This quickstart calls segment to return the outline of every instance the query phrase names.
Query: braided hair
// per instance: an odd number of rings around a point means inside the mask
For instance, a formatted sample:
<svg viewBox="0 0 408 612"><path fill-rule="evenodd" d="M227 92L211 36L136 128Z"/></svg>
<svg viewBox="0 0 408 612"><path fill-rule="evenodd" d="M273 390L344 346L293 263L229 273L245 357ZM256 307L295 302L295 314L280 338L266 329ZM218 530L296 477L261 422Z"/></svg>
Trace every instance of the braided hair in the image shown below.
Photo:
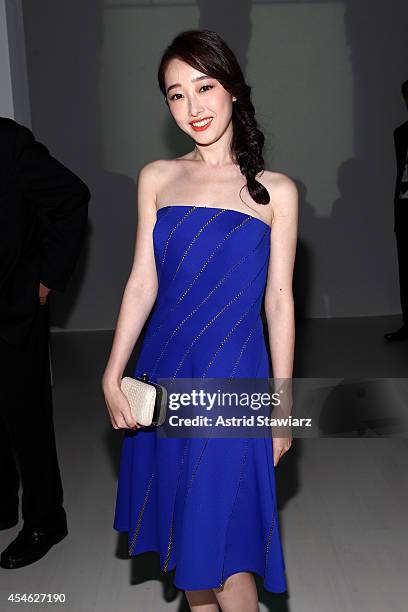
<svg viewBox="0 0 408 612"><path fill-rule="evenodd" d="M247 190L255 202L266 206L270 201L269 192L255 177L264 169L264 159L262 153L265 138L255 119L255 109L251 101L251 88L245 81L243 73L235 55L228 45L214 30L187 30L177 35L165 51L160 62L157 75L160 89L167 100L165 84L165 72L167 65L172 59L177 58L210 77L215 78L236 99L233 104L232 118L233 132L231 144L231 152L234 162L238 164L242 174L246 177Z"/></svg>

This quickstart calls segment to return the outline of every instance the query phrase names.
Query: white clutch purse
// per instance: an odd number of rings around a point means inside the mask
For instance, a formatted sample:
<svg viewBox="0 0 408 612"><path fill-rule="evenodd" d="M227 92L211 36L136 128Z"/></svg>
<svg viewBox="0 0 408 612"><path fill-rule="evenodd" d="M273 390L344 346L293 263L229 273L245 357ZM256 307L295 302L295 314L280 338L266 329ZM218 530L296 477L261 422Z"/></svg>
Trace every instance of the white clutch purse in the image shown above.
<svg viewBox="0 0 408 612"><path fill-rule="evenodd" d="M124 377L121 382L121 389L129 403L133 417L138 424L145 426L155 425L159 426L165 421L167 402L167 391L165 387L149 380L148 374L144 373L140 378Z"/></svg>

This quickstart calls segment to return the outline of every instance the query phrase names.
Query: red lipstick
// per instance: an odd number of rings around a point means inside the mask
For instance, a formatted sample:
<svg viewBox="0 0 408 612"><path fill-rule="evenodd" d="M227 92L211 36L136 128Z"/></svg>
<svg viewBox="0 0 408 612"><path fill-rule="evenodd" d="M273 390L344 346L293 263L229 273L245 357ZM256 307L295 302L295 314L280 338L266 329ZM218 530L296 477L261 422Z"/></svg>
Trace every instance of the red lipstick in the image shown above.
<svg viewBox="0 0 408 612"><path fill-rule="evenodd" d="M203 131L205 130L211 125L213 117L206 117L205 118L198 120L193 121L195 122L190 122L190 124L191 126L194 131ZM193 123L201 123L202 121L206 121L209 120L208 122L201 126L194 126Z"/></svg>

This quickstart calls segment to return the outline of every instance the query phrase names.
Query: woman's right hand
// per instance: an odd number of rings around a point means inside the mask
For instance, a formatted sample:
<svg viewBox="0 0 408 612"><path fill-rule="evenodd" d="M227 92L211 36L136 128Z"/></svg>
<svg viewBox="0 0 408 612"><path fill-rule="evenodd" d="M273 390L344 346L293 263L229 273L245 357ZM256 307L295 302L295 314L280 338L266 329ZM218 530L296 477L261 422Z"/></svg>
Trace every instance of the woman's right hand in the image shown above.
<svg viewBox="0 0 408 612"><path fill-rule="evenodd" d="M131 429L138 429L143 426L139 424L134 420L131 411L130 406L126 397L117 383L107 383L103 381L102 386L106 403L113 428L118 429L124 428Z"/></svg>

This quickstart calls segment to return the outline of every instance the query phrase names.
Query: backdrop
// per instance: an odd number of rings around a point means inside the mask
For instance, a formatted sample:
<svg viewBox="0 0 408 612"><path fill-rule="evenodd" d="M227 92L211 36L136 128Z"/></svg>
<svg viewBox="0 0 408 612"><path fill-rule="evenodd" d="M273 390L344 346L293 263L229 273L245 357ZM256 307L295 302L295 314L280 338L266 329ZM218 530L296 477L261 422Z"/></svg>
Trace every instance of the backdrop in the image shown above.
<svg viewBox="0 0 408 612"><path fill-rule="evenodd" d="M153 159L176 157L192 147L173 123L155 80L160 55L173 36L183 29L207 27L219 31L236 53L252 88L257 118L267 137L266 168L289 174L297 182L300 194L300 230L295 275L295 293L298 315L317 317L341 317L392 314L399 312L396 254L393 230L393 195L395 170L392 130L407 118L400 90L401 82L408 77L406 66L408 47L406 32L408 9L407 0L395 0L391 3L370 0L282 1L183 0L135 1L23 0L28 76L33 130L52 152L87 181L92 193L88 239L74 278L65 296L53 296L53 326L74 329L113 328L132 260L136 222L135 181L139 168Z"/></svg>

